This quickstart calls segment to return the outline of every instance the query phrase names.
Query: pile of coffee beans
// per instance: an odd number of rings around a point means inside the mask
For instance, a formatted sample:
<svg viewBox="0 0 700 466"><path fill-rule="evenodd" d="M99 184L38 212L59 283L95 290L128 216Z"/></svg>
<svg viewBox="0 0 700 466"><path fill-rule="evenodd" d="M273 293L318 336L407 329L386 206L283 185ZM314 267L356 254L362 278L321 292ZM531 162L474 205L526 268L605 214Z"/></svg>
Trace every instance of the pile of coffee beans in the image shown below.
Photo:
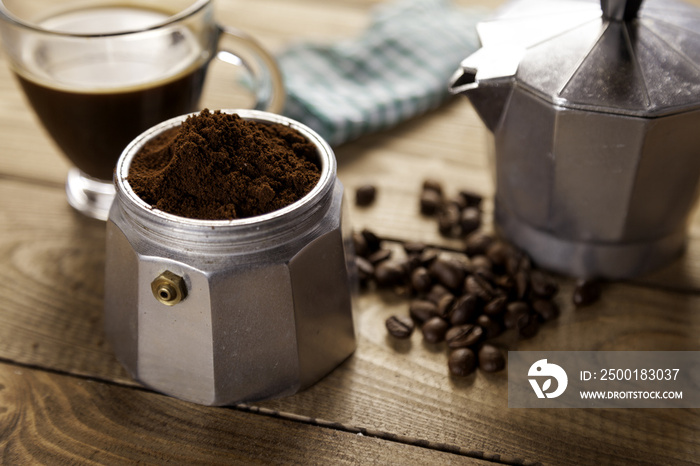
<svg viewBox="0 0 700 466"><path fill-rule="evenodd" d="M423 184L420 199L420 212L427 216L436 216L439 232L446 237L464 237L480 228L482 221L482 212L480 207L482 202L482 196L467 190L461 190L457 195L446 199L441 183L435 180L425 180Z"/></svg>
<svg viewBox="0 0 700 466"><path fill-rule="evenodd" d="M530 338L537 334L541 324L559 316L559 308L552 298L557 294L558 286L548 275L532 267L526 255L502 241L486 234L474 232L467 237L467 252L445 251L419 243L403 243L403 252L384 247L383 241L370 231L366 229L354 234L359 276L363 286L390 289L409 299L408 315L397 315L389 317L386 322L387 331L395 338L409 338L417 326L426 342L435 344L445 342L449 352L448 366L451 374L459 376L469 375L477 366L484 371L497 371L505 368L505 356L501 350L488 342L508 330L517 331L522 338Z"/></svg>
<svg viewBox="0 0 700 466"><path fill-rule="evenodd" d="M506 365L504 350L490 341L507 331L517 332L519 338L533 338L538 332L541 325L559 317L559 307L554 299L558 292L558 285L547 273L534 267L526 254L510 244L482 230L481 196L466 190L459 191L456 196L447 197L440 182L426 179L421 190L419 206L423 215L435 218L439 232L447 237L464 239L464 249L460 251L442 249L417 242L403 242L400 250L387 248L384 240L367 228L353 233L360 282L363 288L391 289L409 300L408 315L393 315L384 322L388 332L393 338L408 339L418 327L425 342L433 344L445 343L449 353L448 368L452 376L467 376L477 368L487 372L501 371ZM589 305L600 297L600 284L594 281L579 281L574 292L574 304Z"/></svg>

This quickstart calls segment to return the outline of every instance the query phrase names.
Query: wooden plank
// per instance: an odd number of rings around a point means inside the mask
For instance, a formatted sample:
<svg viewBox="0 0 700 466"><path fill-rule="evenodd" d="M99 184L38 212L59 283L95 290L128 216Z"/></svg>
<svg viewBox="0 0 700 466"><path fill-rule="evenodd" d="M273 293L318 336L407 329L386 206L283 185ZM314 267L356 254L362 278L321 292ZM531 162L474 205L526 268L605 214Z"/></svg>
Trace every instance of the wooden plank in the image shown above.
<svg viewBox="0 0 700 466"><path fill-rule="evenodd" d="M0 218L0 279L3 299L0 305L0 356L17 361L116 381L129 382L129 378L114 358L104 338L102 319L102 302L104 286L104 223L86 218L72 211L67 204L62 188L42 185L32 185L15 181L0 180L0 198L10 202L4 202Z"/></svg>
<svg viewBox="0 0 700 466"><path fill-rule="evenodd" d="M337 370L310 389L289 398L254 405L290 417L301 416L341 424L348 431L363 429L390 437L402 436L461 451L482 452L485 458L503 457L560 464L629 459L641 463L692 462L700 451L696 430L699 419L696 410L508 410L505 373L493 374L478 373L459 381L447 375L445 347L423 344L417 332L407 344L394 346L382 325L389 314L407 313L406 302L386 293L364 293L358 303L357 318L359 345L355 354ZM64 203L62 190L54 187L0 180L0 198L13 200L0 205L0 293L4 297L0 314L0 359L126 384L132 383L111 354L101 329L104 225L73 214ZM500 341L514 350L699 350L700 296L621 284L608 285L600 304L576 311L568 300L572 290L572 281L561 279L561 319L544 327L534 339L519 341L507 337Z"/></svg>
<svg viewBox="0 0 700 466"><path fill-rule="evenodd" d="M207 408L140 390L0 363L0 462L7 464L129 464L137 463L218 464L359 464L371 460L380 464L493 464L473 458L331 428L325 428L298 420L289 420L231 409Z"/></svg>

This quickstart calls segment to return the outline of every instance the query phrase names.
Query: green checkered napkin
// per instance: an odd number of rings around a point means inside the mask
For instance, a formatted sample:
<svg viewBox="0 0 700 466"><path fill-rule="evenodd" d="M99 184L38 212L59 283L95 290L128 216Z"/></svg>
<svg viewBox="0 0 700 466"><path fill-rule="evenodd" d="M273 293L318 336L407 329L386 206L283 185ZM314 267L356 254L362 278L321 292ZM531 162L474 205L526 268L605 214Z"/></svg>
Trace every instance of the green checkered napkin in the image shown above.
<svg viewBox="0 0 700 466"><path fill-rule="evenodd" d="M484 11L459 9L446 0L404 0L375 8L370 28L358 38L331 45L298 44L284 51L277 57L284 77L288 98L284 114L313 128L332 145L338 145L367 133L391 127L402 121L435 108L447 98L448 80L463 59L479 47L475 27L477 22L484 17Z"/></svg>

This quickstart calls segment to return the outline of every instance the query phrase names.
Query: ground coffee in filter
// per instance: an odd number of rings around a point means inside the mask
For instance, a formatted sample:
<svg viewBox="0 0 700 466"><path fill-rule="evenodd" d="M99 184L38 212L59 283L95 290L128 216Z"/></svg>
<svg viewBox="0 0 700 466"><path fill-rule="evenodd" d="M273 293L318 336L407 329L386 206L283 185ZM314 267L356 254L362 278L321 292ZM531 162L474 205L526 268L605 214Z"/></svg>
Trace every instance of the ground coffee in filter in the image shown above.
<svg viewBox="0 0 700 466"><path fill-rule="evenodd" d="M178 216L208 220L226 220L258 216L277 210L293 203L309 193L319 180L320 174L315 146L296 130L280 124L267 124L241 118L237 115L203 110L200 114L191 116L179 126L166 131L147 142L131 162L128 181L135 193L153 207Z"/></svg>

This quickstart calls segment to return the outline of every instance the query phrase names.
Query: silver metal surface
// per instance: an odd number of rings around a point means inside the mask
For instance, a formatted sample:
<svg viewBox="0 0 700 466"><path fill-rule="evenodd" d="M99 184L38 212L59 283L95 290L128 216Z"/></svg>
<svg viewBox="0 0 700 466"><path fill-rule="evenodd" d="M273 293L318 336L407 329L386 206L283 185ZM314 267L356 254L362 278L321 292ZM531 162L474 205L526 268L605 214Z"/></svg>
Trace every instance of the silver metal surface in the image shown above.
<svg viewBox="0 0 700 466"><path fill-rule="evenodd" d="M515 78L518 84L555 105L588 110L645 117L658 116L700 108L700 10L677 0L646 0L637 16L621 22L603 15L599 1L589 0L518 0L509 3L494 20L481 23L477 27L483 47L462 62L462 69L467 70L481 83ZM640 5L629 6L635 2L613 2L608 2L613 15L636 12Z"/></svg>
<svg viewBox="0 0 700 466"><path fill-rule="evenodd" d="M646 1L635 18L639 2L612 2L574 1L520 0L507 5L496 20L478 25L483 47L465 59L451 81L450 91L465 94L493 135L497 225L510 240L527 250L538 264L567 274L589 277L626 278L652 271L679 256L684 249L686 221L698 195L700 166L700 10L676 1Z"/></svg>
<svg viewBox="0 0 700 466"><path fill-rule="evenodd" d="M126 148L117 165L115 180L117 194L107 225L107 249L105 303L105 330L118 358L133 377L155 390L186 400L208 405L223 405L290 395L318 381L355 351L355 338L352 313L353 295L356 289L348 227L343 219L343 189L336 177L335 159L331 148L317 135L304 126L281 116L250 110L228 110L250 120L286 124L299 131L317 146L322 175L316 187L304 198L276 212L247 219L221 221L187 219L152 209L133 192L127 180L130 161L143 144L165 129L179 125L186 116L173 119L147 131ZM154 293L152 282L160 280L182 277L187 291L175 305L168 305Z"/></svg>

